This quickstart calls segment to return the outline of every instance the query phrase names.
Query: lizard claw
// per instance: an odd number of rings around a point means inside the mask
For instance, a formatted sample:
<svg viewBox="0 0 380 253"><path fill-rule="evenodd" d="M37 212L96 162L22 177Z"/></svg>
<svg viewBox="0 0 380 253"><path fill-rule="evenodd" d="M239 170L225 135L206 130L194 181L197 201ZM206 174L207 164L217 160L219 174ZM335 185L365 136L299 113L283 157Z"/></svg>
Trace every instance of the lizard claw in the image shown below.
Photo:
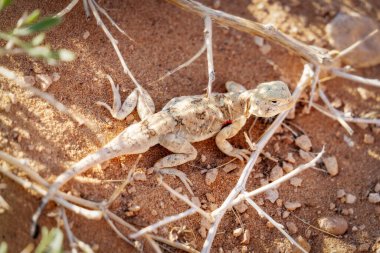
<svg viewBox="0 0 380 253"><path fill-rule="evenodd" d="M194 194L191 188L191 186L194 184L188 178L186 174L181 171L178 170L173 168L164 168L156 170L158 173L165 174L173 175L178 177L185 186L189 192L190 192L193 197L194 195Z"/></svg>
<svg viewBox="0 0 380 253"><path fill-rule="evenodd" d="M249 160L249 156L251 153L249 150L245 149L234 149L229 155L234 157L244 162L244 160Z"/></svg>

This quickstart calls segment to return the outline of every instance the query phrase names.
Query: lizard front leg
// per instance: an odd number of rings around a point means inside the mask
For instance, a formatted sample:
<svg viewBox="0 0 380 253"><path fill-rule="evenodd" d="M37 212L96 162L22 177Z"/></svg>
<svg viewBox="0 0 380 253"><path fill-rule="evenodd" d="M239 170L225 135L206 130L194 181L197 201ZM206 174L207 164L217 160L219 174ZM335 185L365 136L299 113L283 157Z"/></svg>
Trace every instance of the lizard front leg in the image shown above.
<svg viewBox="0 0 380 253"><path fill-rule="evenodd" d="M178 176L179 178L184 184L190 193L194 195L189 184L192 185L191 181L187 178L186 174L176 169L171 168L195 159L197 155L197 151L191 144L191 143L184 138L177 135L173 133L162 136L160 139L159 144L175 154L172 154L160 159L155 163L153 167L156 172Z"/></svg>
<svg viewBox="0 0 380 253"><path fill-rule="evenodd" d="M139 115L140 119L144 119L148 116L154 114L155 110L155 106L153 101L149 94L146 90L141 87L139 88L135 88L132 92L126 99L122 105L121 103L121 99L119 91L119 85L115 85L113 80L108 74L107 76L110 82L113 94L113 104L112 108L107 104L100 101L96 102L97 105L105 107L111 114L115 118L119 120L123 120L135 109L137 104L137 111Z"/></svg>
<svg viewBox="0 0 380 253"><path fill-rule="evenodd" d="M244 159L248 160L249 158L248 156L251 152L245 149L238 149L233 147L227 140L228 139L236 135L246 123L246 118L242 116L235 120L229 125L225 127L217 134L216 139L216 144L221 151L227 155L238 158L238 159L243 161Z"/></svg>

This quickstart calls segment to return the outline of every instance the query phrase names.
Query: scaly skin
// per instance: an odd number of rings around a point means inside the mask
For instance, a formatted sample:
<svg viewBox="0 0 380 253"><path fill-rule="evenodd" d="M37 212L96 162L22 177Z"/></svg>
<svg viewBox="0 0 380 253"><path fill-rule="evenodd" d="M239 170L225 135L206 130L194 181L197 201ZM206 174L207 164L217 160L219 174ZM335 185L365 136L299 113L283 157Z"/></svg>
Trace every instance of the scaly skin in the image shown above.
<svg viewBox="0 0 380 253"><path fill-rule="evenodd" d="M292 107L293 103L290 93L285 83L278 81L260 84L256 89L247 90L239 84L232 82L227 82L226 86L229 93L213 93L210 98L203 95L179 97L171 100L160 112L154 113L154 104L148 93L144 89L142 94L135 89L121 106L118 88L110 78L114 97L114 102L112 110L107 104L101 102L97 103L107 108L116 119L124 119L136 106L142 121L131 125L98 151L85 157L68 170L60 175L50 187L47 194L42 200L39 208L33 216L32 234L34 235L37 221L44 207L62 185L75 176L98 164L113 158L123 155L144 153L152 146L159 144L174 153L157 161L153 167L156 172L161 169L175 167L195 159L197 155L197 151L191 143L197 142L216 136L216 143L219 149L227 155L243 160L248 160L249 150L235 148L226 140L236 135L245 124L248 118L252 115L260 117L271 117ZM173 169L164 169L169 173L177 175L187 185L183 173Z"/></svg>

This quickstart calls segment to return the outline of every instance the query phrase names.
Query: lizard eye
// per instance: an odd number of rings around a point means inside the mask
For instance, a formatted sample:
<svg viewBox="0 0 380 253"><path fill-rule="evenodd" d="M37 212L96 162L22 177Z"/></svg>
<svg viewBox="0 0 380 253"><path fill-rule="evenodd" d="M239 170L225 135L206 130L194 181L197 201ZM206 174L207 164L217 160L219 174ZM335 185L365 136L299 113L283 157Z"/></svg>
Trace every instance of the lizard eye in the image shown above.
<svg viewBox="0 0 380 253"><path fill-rule="evenodd" d="M271 102L272 105L277 105L279 101L273 100Z"/></svg>

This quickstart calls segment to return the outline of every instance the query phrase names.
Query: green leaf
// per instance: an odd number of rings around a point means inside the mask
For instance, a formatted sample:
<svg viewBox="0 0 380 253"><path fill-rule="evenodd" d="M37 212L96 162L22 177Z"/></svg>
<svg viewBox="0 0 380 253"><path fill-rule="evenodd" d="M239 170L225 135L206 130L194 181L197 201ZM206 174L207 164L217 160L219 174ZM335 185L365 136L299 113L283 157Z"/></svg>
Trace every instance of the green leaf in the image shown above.
<svg viewBox="0 0 380 253"><path fill-rule="evenodd" d="M11 4L12 0L0 0L0 11L4 9L6 7Z"/></svg>
<svg viewBox="0 0 380 253"><path fill-rule="evenodd" d="M39 34L33 38L31 42L33 46L38 46L42 43L45 38L45 33L41 33Z"/></svg>
<svg viewBox="0 0 380 253"><path fill-rule="evenodd" d="M28 25L29 25L37 21L40 15L40 10L37 9L35 10L30 14L26 17L23 23L23 24Z"/></svg>
<svg viewBox="0 0 380 253"><path fill-rule="evenodd" d="M42 32L47 30L57 25L61 22L61 19L58 17L47 17L40 21L27 27L28 30L32 32L30 33L37 32Z"/></svg>

